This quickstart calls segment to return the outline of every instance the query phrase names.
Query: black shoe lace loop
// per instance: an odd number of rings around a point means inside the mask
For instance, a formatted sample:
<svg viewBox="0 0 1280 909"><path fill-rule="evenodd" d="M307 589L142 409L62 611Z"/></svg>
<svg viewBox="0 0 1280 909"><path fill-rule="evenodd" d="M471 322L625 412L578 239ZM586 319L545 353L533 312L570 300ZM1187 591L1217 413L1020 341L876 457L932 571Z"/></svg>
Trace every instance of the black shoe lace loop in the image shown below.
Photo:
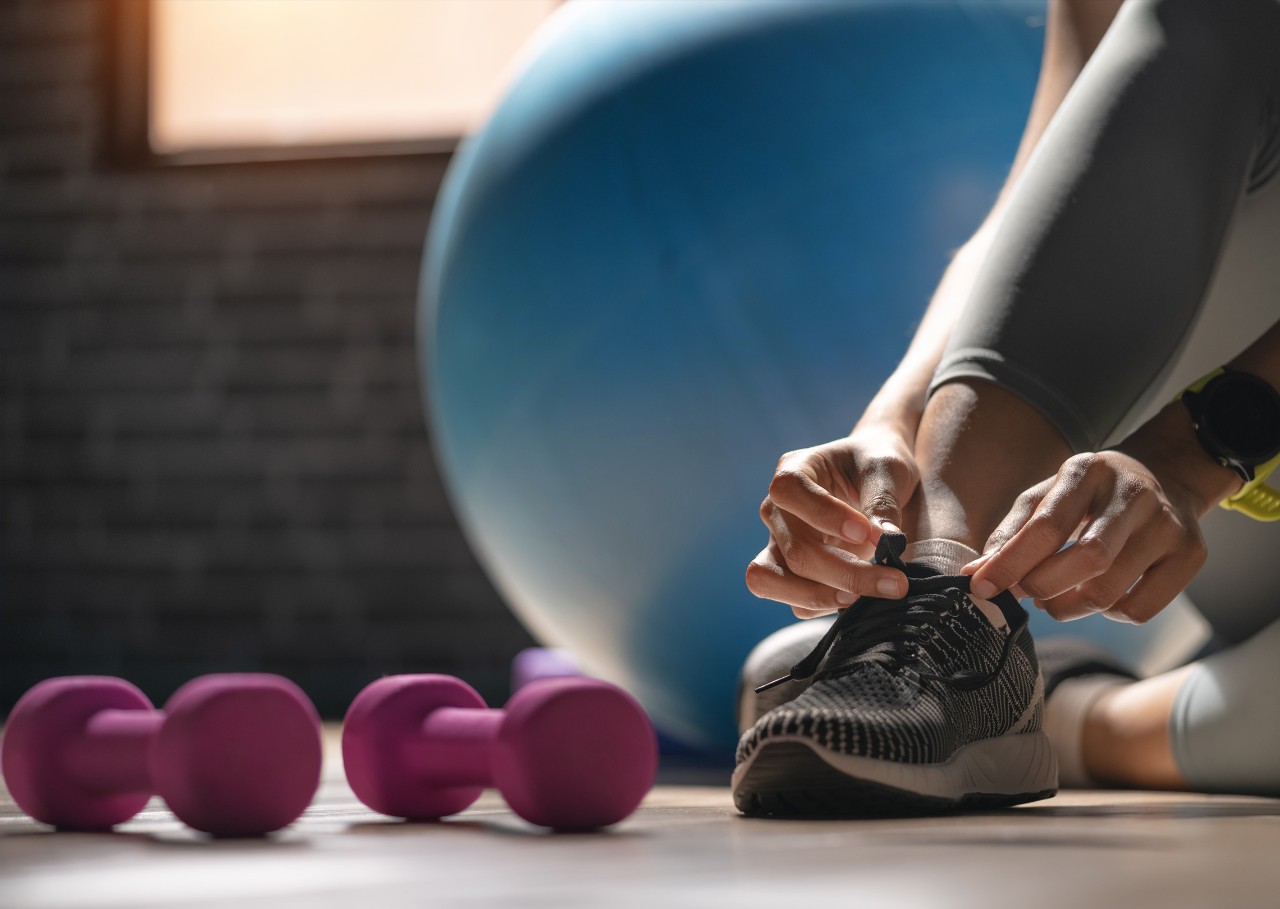
<svg viewBox="0 0 1280 909"><path fill-rule="evenodd" d="M811 678L830 653L831 661L823 675L835 674L855 661L876 661L897 670L910 663L921 679L943 683L959 690L970 691L991 683L1003 670L1017 641L1026 630L1028 615L1008 591L997 594L992 600L1002 613L1009 627L997 664L989 671L965 670L943 676L918 667L921 648L940 634L947 621L964 608L971 578L964 576L921 575L919 567L905 564L900 558L906 546L906 534L883 533L875 551L875 563L901 569L908 575L908 593L901 601L862 597L843 611L811 652L793 666L787 675L755 688L759 694L785 682Z"/></svg>

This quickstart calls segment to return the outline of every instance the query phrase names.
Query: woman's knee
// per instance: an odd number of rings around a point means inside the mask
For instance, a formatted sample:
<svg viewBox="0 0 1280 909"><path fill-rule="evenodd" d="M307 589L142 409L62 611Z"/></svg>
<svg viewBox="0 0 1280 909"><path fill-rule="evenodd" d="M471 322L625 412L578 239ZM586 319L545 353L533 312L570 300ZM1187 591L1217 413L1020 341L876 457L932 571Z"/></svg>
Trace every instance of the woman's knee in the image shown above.
<svg viewBox="0 0 1280 909"><path fill-rule="evenodd" d="M1280 796L1280 715L1274 708L1274 692L1280 683L1280 622L1276 622L1250 639L1203 661L1189 674L1175 701L1169 728L1171 746L1180 771L1193 789Z"/></svg>

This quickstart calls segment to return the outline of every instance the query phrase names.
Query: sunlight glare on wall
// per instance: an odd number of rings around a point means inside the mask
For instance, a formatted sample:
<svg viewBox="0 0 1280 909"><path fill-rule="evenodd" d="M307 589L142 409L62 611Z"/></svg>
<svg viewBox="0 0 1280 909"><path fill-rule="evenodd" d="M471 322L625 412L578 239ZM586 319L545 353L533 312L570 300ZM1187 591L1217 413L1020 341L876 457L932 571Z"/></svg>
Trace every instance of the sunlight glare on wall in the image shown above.
<svg viewBox="0 0 1280 909"><path fill-rule="evenodd" d="M494 104L520 48L558 4L558 0L176 0L153 0L151 17L150 136L152 150L161 153L244 147L355 143L456 137L476 128Z"/></svg>

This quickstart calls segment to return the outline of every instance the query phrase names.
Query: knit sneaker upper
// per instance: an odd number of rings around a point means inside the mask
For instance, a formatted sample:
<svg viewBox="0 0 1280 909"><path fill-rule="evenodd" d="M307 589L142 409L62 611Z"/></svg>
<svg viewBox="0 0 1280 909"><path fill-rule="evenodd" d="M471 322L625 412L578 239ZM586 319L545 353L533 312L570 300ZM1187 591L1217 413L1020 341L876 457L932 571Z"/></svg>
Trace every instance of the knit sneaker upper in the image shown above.
<svg viewBox="0 0 1280 909"><path fill-rule="evenodd" d="M906 539L900 534L883 534L876 560L903 569L909 578L909 594L901 601L864 597L845 610L818 647L793 669L792 677L812 676L813 681L799 697L768 712L740 739L737 758L740 764L772 737L802 738L837 753L910 763L944 762L965 744L1006 734L1040 729L1044 701L1034 647L1026 630L1027 615L1009 593L999 595L994 601L1009 622L1008 634L995 628L967 596L967 577L945 577L927 566L898 560Z"/></svg>

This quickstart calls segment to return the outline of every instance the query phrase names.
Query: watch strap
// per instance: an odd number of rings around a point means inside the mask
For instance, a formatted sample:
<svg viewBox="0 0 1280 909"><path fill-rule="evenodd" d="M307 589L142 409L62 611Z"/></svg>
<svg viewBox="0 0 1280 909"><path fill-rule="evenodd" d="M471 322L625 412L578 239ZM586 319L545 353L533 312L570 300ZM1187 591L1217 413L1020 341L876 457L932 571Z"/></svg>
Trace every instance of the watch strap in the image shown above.
<svg viewBox="0 0 1280 909"><path fill-rule="evenodd" d="M1219 503L1222 508L1237 511L1251 518L1261 521L1273 521L1280 520L1280 491L1266 484L1265 480L1280 466L1280 454L1256 468L1254 479L1244 485L1240 491Z"/></svg>

